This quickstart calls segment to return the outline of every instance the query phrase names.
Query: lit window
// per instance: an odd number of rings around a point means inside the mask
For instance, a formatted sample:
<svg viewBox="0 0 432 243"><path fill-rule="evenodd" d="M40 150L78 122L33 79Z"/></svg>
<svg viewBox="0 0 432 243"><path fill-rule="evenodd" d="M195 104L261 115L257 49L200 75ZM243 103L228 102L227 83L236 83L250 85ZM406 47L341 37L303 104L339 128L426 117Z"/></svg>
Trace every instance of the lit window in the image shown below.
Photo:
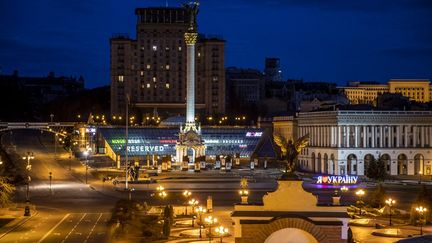
<svg viewBox="0 0 432 243"><path fill-rule="evenodd" d="M123 75L119 75L118 77L118 81L121 82L125 81L124 80L124 76Z"/></svg>
<svg viewBox="0 0 432 243"><path fill-rule="evenodd" d="M150 83L147 83L146 87L149 88L150 88Z"/></svg>
<svg viewBox="0 0 432 243"><path fill-rule="evenodd" d="M170 84L168 83L166 83L166 88L169 89L170 88Z"/></svg>
<svg viewBox="0 0 432 243"><path fill-rule="evenodd" d="M217 76L213 76L213 81L218 81L218 77Z"/></svg>
<svg viewBox="0 0 432 243"><path fill-rule="evenodd" d="M201 55L201 53L199 51L197 55L199 58Z"/></svg>
<svg viewBox="0 0 432 243"><path fill-rule="evenodd" d="M152 46L153 51L157 51L157 46L155 45Z"/></svg>
<svg viewBox="0 0 432 243"><path fill-rule="evenodd" d="M150 69L152 67L150 66L152 65L148 64L146 66L147 69Z"/></svg>
<svg viewBox="0 0 432 243"><path fill-rule="evenodd" d="M170 65L166 65L165 67L167 71L168 70L170 69Z"/></svg>
<svg viewBox="0 0 432 243"><path fill-rule="evenodd" d="M180 45L178 48L179 51L182 51L182 47Z"/></svg>
<svg viewBox="0 0 432 243"><path fill-rule="evenodd" d="M168 46L164 49L167 51L171 50L170 49Z"/></svg>
<svg viewBox="0 0 432 243"><path fill-rule="evenodd" d="M156 77L153 77L153 82L156 82Z"/></svg>
<svg viewBox="0 0 432 243"><path fill-rule="evenodd" d="M144 71L141 71L140 74L142 77L144 75Z"/></svg>

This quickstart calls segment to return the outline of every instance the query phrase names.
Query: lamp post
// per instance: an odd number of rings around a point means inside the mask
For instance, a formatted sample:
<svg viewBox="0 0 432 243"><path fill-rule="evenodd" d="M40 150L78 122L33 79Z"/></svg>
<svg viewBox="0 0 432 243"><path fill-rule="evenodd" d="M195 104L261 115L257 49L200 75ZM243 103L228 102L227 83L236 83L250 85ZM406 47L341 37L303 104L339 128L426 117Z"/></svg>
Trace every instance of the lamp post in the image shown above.
<svg viewBox="0 0 432 243"><path fill-rule="evenodd" d="M30 175L28 175L27 179L26 192L26 203L24 216L30 216L30 208L28 204L30 203L30 190L29 185L31 181L31 179ZM35 158L32 152L27 152L27 156L25 156L24 155L23 160L27 160L27 164L26 168L28 171L29 174L30 172L31 168L31 164L30 161Z"/></svg>
<svg viewBox="0 0 432 243"><path fill-rule="evenodd" d="M193 213L194 215L194 210L195 206L199 203L196 199L192 199L189 201L189 205L191 205L192 209L192 227L194 227L194 217Z"/></svg>
<svg viewBox="0 0 432 243"><path fill-rule="evenodd" d="M24 155L23 160L27 160L27 163L26 168L28 171L29 174L31 169L31 165L30 161L35 158L34 157L34 156L32 152L27 152L27 156L25 156ZM30 202L29 191L29 184L31 180L31 178L29 175L28 178L26 193L26 202Z"/></svg>
<svg viewBox="0 0 432 243"><path fill-rule="evenodd" d="M128 190L128 135L129 117L127 116L129 116L128 112L130 99L129 94L126 94L126 116L125 123L126 121L125 134L125 189Z"/></svg>
<svg viewBox="0 0 432 243"><path fill-rule="evenodd" d="M248 199L249 191L245 189L241 189L240 191L239 189L239 193L241 197L241 204L248 204Z"/></svg>
<svg viewBox="0 0 432 243"><path fill-rule="evenodd" d="M208 224L209 228L209 242L211 242L212 238L211 228L218 222L217 218L215 218L210 215L211 216L209 216L205 218L205 222Z"/></svg>
<svg viewBox="0 0 432 243"><path fill-rule="evenodd" d="M428 209L422 206L419 207L417 207L416 210L419 214L420 218L419 216L420 230L420 235L423 235L422 224L423 226L423 216L424 214L427 210Z"/></svg>
<svg viewBox="0 0 432 243"><path fill-rule="evenodd" d="M222 226L220 226L216 228L215 231L217 233L220 235L220 243L224 242L223 241L223 236L227 234L228 234L228 229Z"/></svg>
<svg viewBox="0 0 432 243"><path fill-rule="evenodd" d="M389 207L389 226L393 225L392 224L392 213L391 209L392 211L392 206L395 206L393 205L397 202L396 201L390 198L385 201L385 202Z"/></svg>
<svg viewBox="0 0 432 243"><path fill-rule="evenodd" d="M88 184L88 159L89 151L87 150L83 152L84 156L86 157L85 164L85 184Z"/></svg>
<svg viewBox="0 0 432 243"><path fill-rule="evenodd" d="M185 215L187 215L188 202L188 198L190 197L192 193L190 191L186 190L183 192L183 196L186 198L186 202L185 205L186 203L185 210Z"/></svg>
<svg viewBox="0 0 432 243"><path fill-rule="evenodd" d="M362 202L362 197L363 197L365 193L364 190L360 189L356 192L356 194L359 198L358 205L359 203L359 211L360 209L359 215L363 214L362 213L361 208L362 208L363 200Z"/></svg>
<svg viewBox="0 0 432 243"><path fill-rule="evenodd" d="M206 213L207 210L201 206L199 206L199 207L195 209L195 211L199 216L200 223L198 224L200 225L199 232L199 238L202 238L202 231L201 233L203 224L202 219L202 214Z"/></svg>
<svg viewBox="0 0 432 243"><path fill-rule="evenodd" d="M346 192L350 189L349 188L345 186L343 186L340 188L341 192L345 193Z"/></svg>
<svg viewBox="0 0 432 243"><path fill-rule="evenodd" d="M52 172L49 172L49 183L50 193L52 193Z"/></svg>
<svg viewBox="0 0 432 243"><path fill-rule="evenodd" d="M157 195L162 199L162 202L167 196L167 192L166 194L165 190L163 186L158 186L156 189L158 193Z"/></svg>

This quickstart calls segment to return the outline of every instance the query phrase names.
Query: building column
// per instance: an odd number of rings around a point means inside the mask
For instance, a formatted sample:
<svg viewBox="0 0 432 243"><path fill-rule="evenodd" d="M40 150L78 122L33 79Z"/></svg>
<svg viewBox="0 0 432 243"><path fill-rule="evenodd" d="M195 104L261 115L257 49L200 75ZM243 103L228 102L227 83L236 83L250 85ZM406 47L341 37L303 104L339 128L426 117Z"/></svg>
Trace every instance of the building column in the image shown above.
<svg viewBox="0 0 432 243"><path fill-rule="evenodd" d="M417 144L418 138L418 129L416 128L418 128L415 124L413 127L413 147L416 147L418 143Z"/></svg>
<svg viewBox="0 0 432 243"><path fill-rule="evenodd" d="M389 126L388 131L389 131L388 134L388 147L391 148L393 147L393 140L394 136L393 131L394 127L393 126Z"/></svg>
<svg viewBox="0 0 432 243"><path fill-rule="evenodd" d="M400 125L399 124L396 128L396 146L398 149L401 145L400 141L402 136L402 126Z"/></svg>
<svg viewBox="0 0 432 243"><path fill-rule="evenodd" d="M405 147L408 147L408 135L409 125L407 125L403 127L405 127L404 139L405 141Z"/></svg>
<svg viewBox="0 0 432 243"><path fill-rule="evenodd" d="M350 126L348 126L350 125L346 126L346 134L345 132L346 136L346 146L347 148L350 147Z"/></svg>
<svg viewBox="0 0 432 243"><path fill-rule="evenodd" d="M376 128L375 126L371 126L371 141L372 139L371 147L374 148L375 148L375 143L376 141L375 142L376 136L375 138L376 134L375 132Z"/></svg>
<svg viewBox="0 0 432 243"><path fill-rule="evenodd" d="M367 126L362 126L363 130L363 148L366 148L367 146Z"/></svg>
<svg viewBox="0 0 432 243"><path fill-rule="evenodd" d="M336 139L336 131L337 133L336 128L335 126L331 126L331 147L333 147L337 144Z"/></svg>
<svg viewBox="0 0 432 243"><path fill-rule="evenodd" d="M340 148L341 146L341 139L342 141L341 136L341 131L342 133L341 128L341 127L339 124L337 127L337 147Z"/></svg>
<svg viewBox="0 0 432 243"><path fill-rule="evenodd" d="M355 147L358 148L359 146L359 138L358 140L359 136L358 137L359 133L359 129L358 125L355 125L355 133L354 137L355 141Z"/></svg>
<svg viewBox="0 0 432 243"><path fill-rule="evenodd" d="M421 147L423 148L425 144L425 134L426 136L425 131L425 127L423 126L419 127L421 128L420 137L421 135Z"/></svg>
<svg viewBox="0 0 432 243"><path fill-rule="evenodd" d="M384 138L383 140L384 136L384 126L380 125L382 126L379 126L380 132L380 148L383 148L384 146Z"/></svg>

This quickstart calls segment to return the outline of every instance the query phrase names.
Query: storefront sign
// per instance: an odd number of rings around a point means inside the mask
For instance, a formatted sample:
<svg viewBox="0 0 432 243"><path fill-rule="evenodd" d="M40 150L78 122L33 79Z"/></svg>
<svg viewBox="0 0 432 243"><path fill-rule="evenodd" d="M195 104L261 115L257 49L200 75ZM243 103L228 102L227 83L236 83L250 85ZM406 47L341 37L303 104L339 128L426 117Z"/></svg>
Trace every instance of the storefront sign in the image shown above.
<svg viewBox="0 0 432 243"><path fill-rule="evenodd" d="M263 132L247 132L246 135L246 137L261 137Z"/></svg>
<svg viewBox="0 0 432 243"><path fill-rule="evenodd" d="M142 146L136 145L138 146L128 146L128 152L163 152L165 150L164 146L159 146L145 145L147 146L140 145Z"/></svg>
<svg viewBox="0 0 432 243"><path fill-rule="evenodd" d="M358 181L358 176L355 176L345 175L343 176L318 176L317 179L316 183L319 184L356 184Z"/></svg>

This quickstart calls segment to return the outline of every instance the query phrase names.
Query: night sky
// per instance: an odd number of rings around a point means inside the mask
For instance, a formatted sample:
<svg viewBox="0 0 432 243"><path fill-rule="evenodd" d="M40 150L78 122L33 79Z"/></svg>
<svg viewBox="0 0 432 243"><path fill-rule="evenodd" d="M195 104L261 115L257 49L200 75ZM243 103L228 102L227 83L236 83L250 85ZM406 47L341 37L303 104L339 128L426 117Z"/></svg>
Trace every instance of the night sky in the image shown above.
<svg viewBox="0 0 432 243"><path fill-rule="evenodd" d="M432 0L272 0L268 1L254 0L202 0L199 18L199 31L202 33L221 36L227 40L225 54L226 66L236 66L263 69L265 56L280 57L284 78L302 78L307 81L324 81L344 84L349 80L372 80L384 82L391 78L432 78ZM17 69L21 75L45 76L49 71L54 71L57 75L74 76L84 75L88 88L109 84L109 39L113 33L127 33L135 39L135 21L134 8L141 7L165 6L165 0L23 0L0 0L0 66L3 74L8 74ZM170 6L178 6L182 1L168 1Z"/></svg>

